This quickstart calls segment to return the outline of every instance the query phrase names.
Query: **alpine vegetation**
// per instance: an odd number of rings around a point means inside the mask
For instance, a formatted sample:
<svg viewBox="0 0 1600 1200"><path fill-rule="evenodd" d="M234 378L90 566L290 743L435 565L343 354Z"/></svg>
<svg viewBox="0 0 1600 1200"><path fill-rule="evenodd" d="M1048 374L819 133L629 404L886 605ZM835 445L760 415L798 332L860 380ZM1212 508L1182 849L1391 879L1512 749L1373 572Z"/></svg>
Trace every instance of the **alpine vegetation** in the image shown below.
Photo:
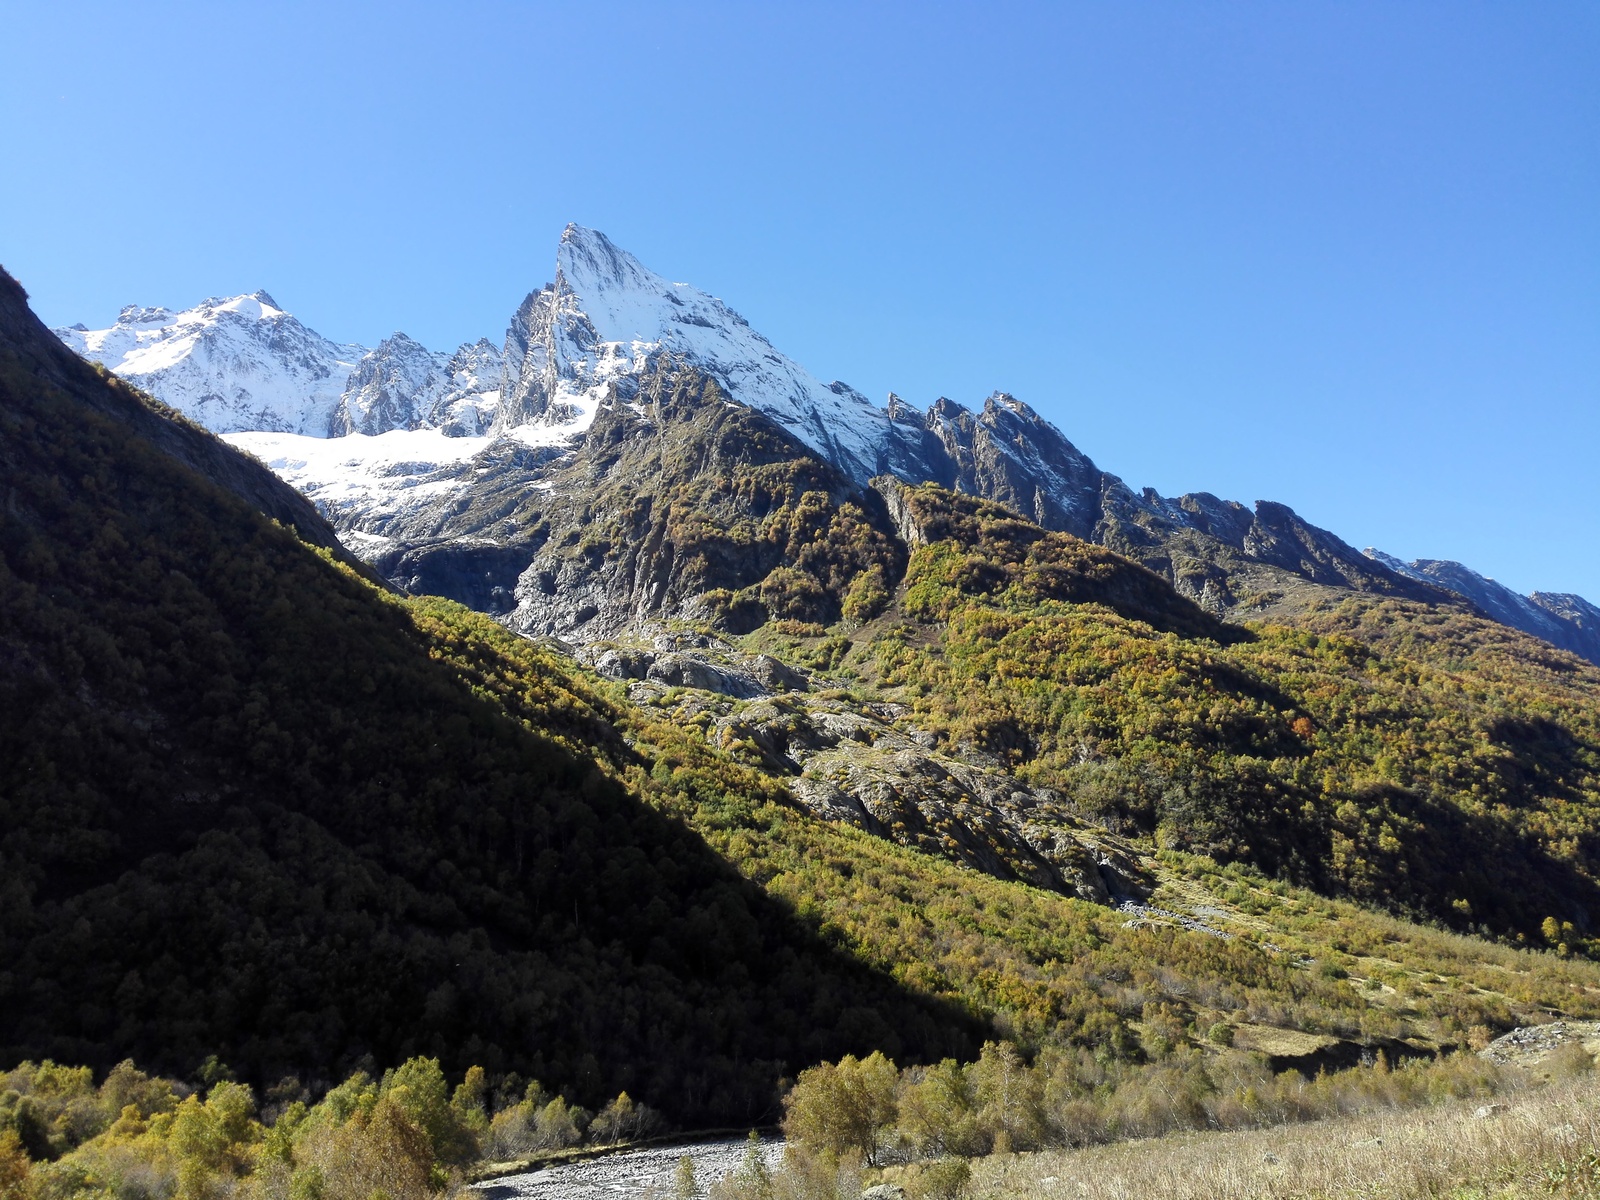
<svg viewBox="0 0 1600 1200"><path fill-rule="evenodd" d="M1600 670L1592 607L1578 597L1518 596L1459 565L1361 552L1282 505L1136 490L1101 468L1017 396L879 404L790 360L722 300L657 275L596 231L573 225L503 334L436 351L398 331L373 348L328 340L260 291L182 310L128 308L110 330L44 329L10 276L0 277L0 1081L0 1200L373 1200L445 1195L476 1180L702 1129L784 1131L784 1158L758 1139L728 1178L704 1178L691 1155L659 1188L732 1197L1040 1195L1092 1162L1144 1194L1191 1194L1149 1164L1191 1162L1188 1138L1288 1162L1281 1126L1324 1148L1375 1121L1461 1123L1586 1099L1600 1024ZM1576 1118L1565 1133L1504 1150L1504 1187L1591 1188L1596 1145ZM1430 1175L1414 1155L1385 1175L1402 1196L1484 1181L1465 1149ZM1322 1151L1305 1151L1288 1188L1250 1173L1260 1194L1342 1194Z"/></svg>

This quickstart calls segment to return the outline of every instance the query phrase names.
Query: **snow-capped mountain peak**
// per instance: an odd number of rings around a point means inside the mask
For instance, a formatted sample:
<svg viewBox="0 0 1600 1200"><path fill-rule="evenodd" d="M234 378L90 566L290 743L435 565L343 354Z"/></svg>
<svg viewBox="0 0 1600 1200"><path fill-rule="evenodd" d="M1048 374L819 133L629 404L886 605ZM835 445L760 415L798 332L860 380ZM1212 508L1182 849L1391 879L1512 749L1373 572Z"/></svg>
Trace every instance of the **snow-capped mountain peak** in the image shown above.
<svg viewBox="0 0 1600 1200"><path fill-rule="evenodd" d="M515 557L518 525L571 466L583 470L586 433L612 396L635 411L600 427L605 438L647 436L661 429L637 402L663 357L716 379L730 403L761 413L859 484L885 474L913 483L928 481L998 502L1051 528L1133 553L1217 614L1277 590L1284 577L1437 603L1454 591L1498 619L1600 662L1600 609L1575 595L1517 594L1452 562L1401 562L1369 549L1367 557L1278 504L1260 502L1252 509L1202 493L1167 499L1147 488L1141 496L1099 468L1039 413L1009 394L996 392L976 411L941 397L924 411L892 394L881 408L843 382L826 383L783 354L725 302L688 284L669 282L595 230L569 225L557 249L553 282L528 295L512 316L502 352L485 339L465 344L447 356L397 332L374 349L333 342L305 327L265 291L209 299L187 310L128 305L109 329L58 328L62 340L257 456L306 494L336 523L349 546L372 559L441 556L440 575L404 574L462 586L470 603L488 577L457 554L453 539Z"/></svg>
<svg viewBox="0 0 1600 1200"><path fill-rule="evenodd" d="M250 294L228 298L211 299L204 302L216 312L233 312L252 320L270 320L288 316L287 312L263 289Z"/></svg>
<svg viewBox="0 0 1600 1200"><path fill-rule="evenodd" d="M358 432L373 436L390 430L419 428L445 388L447 356L435 353L398 330L361 358L348 380L328 431L333 437Z"/></svg>
<svg viewBox="0 0 1600 1200"><path fill-rule="evenodd" d="M351 372L366 350L358 345L334 343L304 326L263 290L247 295L211 298L178 313L162 307L127 306L109 329L89 330L78 327L54 331L73 349L142 387L215 432L264 430L324 435Z"/></svg>
<svg viewBox="0 0 1600 1200"><path fill-rule="evenodd" d="M826 385L780 352L725 302L687 284L671 282L653 272L597 231L569 224L558 248L555 281L529 296L513 318L506 344L506 374L498 425L503 430L530 423L563 426L576 433L586 429L610 387L625 391L654 356L664 351L691 363L716 379L735 401L767 414L796 437L852 475L864 480L882 469L889 414L846 385Z"/></svg>

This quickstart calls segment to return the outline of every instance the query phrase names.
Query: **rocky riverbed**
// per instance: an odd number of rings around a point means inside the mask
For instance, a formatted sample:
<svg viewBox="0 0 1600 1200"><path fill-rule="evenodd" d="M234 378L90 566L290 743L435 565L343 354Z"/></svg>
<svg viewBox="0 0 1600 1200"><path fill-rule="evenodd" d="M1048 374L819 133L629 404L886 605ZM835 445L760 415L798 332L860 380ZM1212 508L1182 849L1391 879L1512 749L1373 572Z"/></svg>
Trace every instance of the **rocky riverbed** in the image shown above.
<svg viewBox="0 0 1600 1200"><path fill-rule="evenodd" d="M747 1151L747 1141L741 1138L695 1141L629 1150L586 1160L555 1165L536 1171L482 1182L473 1188L482 1200L616 1200L620 1197L672 1197L681 1158L691 1158L702 1195L708 1186L739 1167ZM762 1154L769 1167L775 1167L782 1156L783 1144L779 1138L763 1139Z"/></svg>

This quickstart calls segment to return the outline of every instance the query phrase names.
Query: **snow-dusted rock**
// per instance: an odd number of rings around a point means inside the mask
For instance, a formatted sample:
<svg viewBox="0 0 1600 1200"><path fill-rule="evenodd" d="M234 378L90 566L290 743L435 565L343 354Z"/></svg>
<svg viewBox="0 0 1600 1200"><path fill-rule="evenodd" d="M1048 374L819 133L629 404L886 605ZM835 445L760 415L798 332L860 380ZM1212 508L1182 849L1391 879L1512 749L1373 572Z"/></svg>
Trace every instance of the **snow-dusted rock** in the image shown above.
<svg viewBox="0 0 1600 1200"><path fill-rule="evenodd" d="M362 357L348 380L328 431L333 437L355 433L371 435L421 428L443 396L448 381L445 373L448 357L432 351L399 331Z"/></svg>
<svg viewBox="0 0 1600 1200"><path fill-rule="evenodd" d="M436 429L447 436L480 437L488 431L498 404L502 359L499 351L487 340L464 344L452 355L432 351L398 331L361 359L348 381L328 432L334 437L355 433L376 435L398 430Z"/></svg>
<svg viewBox="0 0 1600 1200"><path fill-rule="evenodd" d="M285 311L263 290L252 295L210 300L176 314L165 308L126 307L111 328L91 331L81 325L53 331L82 356L102 364L214 432L293 434L318 438L356 433L374 436L396 431L437 430L449 436L480 437L490 429L498 402L502 371L501 351L486 339L461 345L452 355L431 351L399 331L373 349L328 340Z"/></svg>
<svg viewBox="0 0 1600 1200"><path fill-rule="evenodd" d="M451 436L477 437L488 433L498 409L503 371L502 352L486 339L461 345L444 365L447 382L444 392L424 423Z"/></svg>
<svg viewBox="0 0 1600 1200"><path fill-rule="evenodd" d="M397 332L374 350L330 341L301 324L264 293L208 301L182 312L129 306L109 330L57 329L62 340L257 456L315 501L356 553L406 566L408 585L439 587L468 570L456 562L438 579L421 560L470 546L495 569L458 596L517 597L510 623L526 632L601 637L673 603L692 616L692 599L620 562L609 580L591 564L553 561L561 547L545 547L545 561L511 573L512 546L537 554L533 532L585 508L594 483L613 468L618 447L660 436L688 410L651 407L645 390L669 366L711 377L730 405L758 413L859 486L885 474L910 483L933 482L1006 505L1047 527L1098 542L1142 562L1213 614L1304 607L1336 588L1449 604L1461 595L1497 619L1600 662L1600 610L1578 596L1515 594L1457 564L1361 553L1277 503L1248 506L1201 493L1172 498L1133 490L1097 465L1027 404L998 391L977 412L941 397L926 412L892 395L882 409L845 384L824 382L779 351L721 299L653 273L597 231L570 224L557 249L553 282L530 294L511 317L502 352L484 339L445 355ZM879 489L903 540L916 540L892 489ZM670 545L648 553L668 561ZM650 491L642 476L634 500Z"/></svg>

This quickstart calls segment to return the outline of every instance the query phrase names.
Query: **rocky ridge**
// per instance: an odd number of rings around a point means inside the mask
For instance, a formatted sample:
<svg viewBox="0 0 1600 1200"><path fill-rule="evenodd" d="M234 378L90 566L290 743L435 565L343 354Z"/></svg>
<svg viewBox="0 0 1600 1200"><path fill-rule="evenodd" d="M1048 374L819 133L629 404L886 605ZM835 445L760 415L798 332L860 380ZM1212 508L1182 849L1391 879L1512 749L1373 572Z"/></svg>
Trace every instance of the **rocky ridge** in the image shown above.
<svg viewBox="0 0 1600 1200"><path fill-rule="evenodd" d="M81 325L52 331L69 347L133 383L217 434L272 433L321 438L422 429L438 430L451 436L476 437L488 431L498 403L502 369L499 349L485 339L461 345L453 354L434 353L399 331L372 350L353 343L335 343L303 325L263 290L248 295L209 299L180 313L159 307L126 306L110 329L90 330Z"/></svg>
<svg viewBox="0 0 1600 1200"><path fill-rule="evenodd" d="M348 379L330 423L331 437L357 433L373 436L396 430L436 429L450 436L477 437L488 431L498 405L502 365L499 351L486 339L463 345L452 356L431 351L399 332L362 357Z"/></svg>
<svg viewBox="0 0 1600 1200"><path fill-rule="evenodd" d="M109 331L58 330L65 341L230 437L312 498L352 548L403 586L438 592L505 617L519 629L581 640L612 635L626 620L693 611L693 589L738 591L761 586L777 563L770 556L681 567L671 541L647 544L616 559L575 527L599 519L620 531L640 525L637 496L660 492L656 480L627 472L661 454L638 453L631 442L667 437L681 466L694 457L649 391L668 364L715 386L721 402L749 413L745 434L758 426L834 473L829 503L871 508L869 480L885 474L910 483L930 482L999 502L1038 524L1102 544L1146 566L1215 616L1286 618L1357 591L1436 604L1471 605L1600 662L1596 610L1578 597L1553 597L1530 619L1523 605L1499 614L1479 595L1428 572L1360 552L1280 504L1262 500L1252 508L1201 492L1173 498L1129 488L1017 398L996 392L975 412L942 397L924 411L893 395L881 409L844 383L823 383L784 355L720 299L655 274L596 231L573 225L562 234L553 281L529 294L512 316L502 351L481 340L445 357L398 333L374 350L326 343L260 293L180 313L129 309ZM610 510L589 494L603 465ZM584 545L594 570L565 552ZM728 459L726 446L701 460Z"/></svg>
<svg viewBox="0 0 1600 1200"><path fill-rule="evenodd" d="M1424 559L1407 562L1370 547L1363 553L1396 573L1446 589L1463 597L1496 621L1528 633L1594 662L1600 662L1600 608L1574 594L1535 592L1525 597L1455 561Z"/></svg>

